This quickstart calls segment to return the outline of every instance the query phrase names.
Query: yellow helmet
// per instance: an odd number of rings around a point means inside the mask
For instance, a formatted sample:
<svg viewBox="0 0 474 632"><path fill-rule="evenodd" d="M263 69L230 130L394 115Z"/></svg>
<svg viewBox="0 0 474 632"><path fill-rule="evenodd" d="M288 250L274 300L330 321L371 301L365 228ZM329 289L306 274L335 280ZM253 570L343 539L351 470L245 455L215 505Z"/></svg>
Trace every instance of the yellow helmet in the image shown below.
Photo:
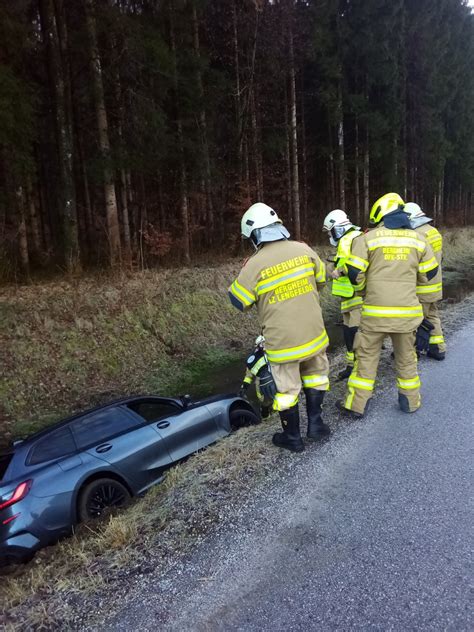
<svg viewBox="0 0 474 632"><path fill-rule="evenodd" d="M404 202L400 195L396 193L387 193L376 201L372 207L369 218L370 223L374 225L378 224L384 216L391 212L404 205Z"/></svg>

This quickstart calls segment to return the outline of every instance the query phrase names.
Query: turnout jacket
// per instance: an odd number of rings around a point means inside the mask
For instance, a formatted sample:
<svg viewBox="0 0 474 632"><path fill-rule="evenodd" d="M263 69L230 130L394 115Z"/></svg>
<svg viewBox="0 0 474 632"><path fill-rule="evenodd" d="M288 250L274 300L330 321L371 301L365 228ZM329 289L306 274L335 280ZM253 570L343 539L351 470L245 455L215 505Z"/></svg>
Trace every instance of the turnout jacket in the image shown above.
<svg viewBox="0 0 474 632"><path fill-rule="evenodd" d="M388 228L382 223L354 241L348 263L349 274L352 281L358 284L365 282L365 296L362 307L361 328L365 331L402 333L416 330L423 319L422 307L417 296L417 285L428 282L438 268L438 263L425 236L407 228Z"/></svg>
<svg viewBox="0 0 474 632"><path fill-rule="evenodd" d="M425 283L421 282L417 285L417 294L421 303L433 303L442 300L442 270L441 266L442 256L442 234L435 228L428 223L414 229L418 234L423 235L431 246L439 267L435 276Z"/></svg>
<svg viewBox="0 0 474 632"><path fill-rule="evenodd" d="M283 240L263 244L246 262L237 278L229 288L229 296L233 305L242 311L246 310L256 305L265 343L266 355L271 363L284 363L303 360L323 351L329 343L322 316L318 289L324 286L326 278L325 266L317 254L306 244L289 240Z"/></svg>
<svg viewBox="0 0 474 632"><path fill-rule="evenodd" d="M352 243L354 239L363 234L361 230L356 229L352 229L339 240L335 257L335 269L340 271L343 274L338 278L332 280L332 294L342 298L341 303L341 313L346 313L356 309L360 309L363 301L360 292L363 288L364 283L354 286L350 281L347 275L347 262L351 252Z"/></svg>

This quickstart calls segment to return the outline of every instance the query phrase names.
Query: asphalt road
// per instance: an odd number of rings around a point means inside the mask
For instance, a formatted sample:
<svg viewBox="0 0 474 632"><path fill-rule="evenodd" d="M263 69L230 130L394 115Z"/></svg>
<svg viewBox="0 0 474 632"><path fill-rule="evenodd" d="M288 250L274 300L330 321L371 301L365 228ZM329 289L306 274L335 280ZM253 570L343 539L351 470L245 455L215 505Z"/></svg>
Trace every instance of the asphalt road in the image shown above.
<svg viewBox="0 0 474 632"><path fill-rule="evenodd" d="M106 629L243 631L338 630L474 630L470 593L472 589L472 459L474 408L474 322L451 338L445 363L424 360L421 364L423 407L411 416L398 411L394 386L379 393L366 420L349 422L326 443L293 457L294 465L278 486L268 491L266 498L251 501L240 521L214 537L203 549L164 579L148 587L148 591L111 621Z"/></svg>

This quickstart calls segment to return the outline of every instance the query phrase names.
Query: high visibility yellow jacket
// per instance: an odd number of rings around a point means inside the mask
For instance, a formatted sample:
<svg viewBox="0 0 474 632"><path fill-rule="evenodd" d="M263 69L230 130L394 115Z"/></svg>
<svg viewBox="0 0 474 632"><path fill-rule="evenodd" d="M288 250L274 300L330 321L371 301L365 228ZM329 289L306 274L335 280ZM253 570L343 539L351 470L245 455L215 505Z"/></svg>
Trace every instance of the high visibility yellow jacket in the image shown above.
<svg viewBox="0 0 474 632"><path fill-rule="evenodd" d="M416 292L417 285L428 281L426 274L436 270L438 265L432 249L424 236L408 228L387 229L382 223L354 241L352 247L352 251L347 263L351 277L357 284L366 282L364 301L362 307L361 327L366 331L400 333L414 331L423 320L423 311ZM355 277L350 271L356 271Z"/></svg>
<svg viewBox="0 0 474 632"><path fill-rule="evenodd" d="M363 283L359 286L353 286L347 275L347 268L346 264L351 252L352 243L355 238L363 234L359 229L352 229L339 240L335 260L335 269L341 271L341 277L332 280L332 294L342 298L341 305L341 313L349 312L355 309L360 309L362 305L363 299L360 292L363 288Z"/></svg>
<svg viewBox="0 0 474 632"><path fill-rule="evenodd" d="M442 256L442 235L437 229L429 224L425 224L414 229L417 233L423 235L431 246L439 266L436 276L425 283L420 282L417 286L417 294L421 303L431 303L440 301L442 298L442 270L441 266Z"/></svg>
<svg viewBox="0 0 474 632"><path fill-rule="evenodd" d="M306 244L289 240L283 240L264 244L245 264L238 277L229 288L229 294L232 304L243 311L256 304L265 342L266 355L271 363L284 363L306 359L324 350L329 343L322 316L318 289L324 286L326 278L325 266L317 254Z"/></svg>

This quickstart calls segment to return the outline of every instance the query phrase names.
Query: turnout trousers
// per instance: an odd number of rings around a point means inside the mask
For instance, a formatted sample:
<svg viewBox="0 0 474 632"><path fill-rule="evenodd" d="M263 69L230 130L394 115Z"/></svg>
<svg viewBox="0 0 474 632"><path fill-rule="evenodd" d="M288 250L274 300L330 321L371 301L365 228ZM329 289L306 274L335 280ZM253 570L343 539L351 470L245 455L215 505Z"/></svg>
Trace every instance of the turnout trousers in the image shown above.
<svg viewBox="0 0 474 632"><path fill-rule="evenodd" d="M346 346L346 365L352 367L354 364L354 353L353 348L355 336L361 320L361 310L360 307L346 312L342 312L344 341Z"/></svg>
<svg viewBox="0 0 474 632"><path fill-rule="evenodd" d="M439 315L438 304L434 302L432 303L422 303L423 313L424 318L430 322L435 328L430 332L429 345L437 345L440 352L446 352L446 346L441 325L441 321Z"/></svg>
<svg viewBox="0 0 474 632"><path fill-rule="evenodd" d="M420 381L417 371L417 356L414 348L415 340L415 332L404 333L376 332L369 332L359 329L356 338L354 347L355 351L355 365L348 382L346 397L344 402L345 408L363 414L368 400L372 397L382 344L385 337L390 336L393 344L396 375L399 394L407 398L410 413L420 407Z"/></svg>
<svg viewBox="0 0 474 632"><path fill-rule="evenodd" d="M298 397L302 387L325 391L329 390L329 363L325 350L304 360L280 364L270 363L272 373L277 389L277 393L273 402L273 408L277 411L283 411L293 407L298 403Z"/></svg>

